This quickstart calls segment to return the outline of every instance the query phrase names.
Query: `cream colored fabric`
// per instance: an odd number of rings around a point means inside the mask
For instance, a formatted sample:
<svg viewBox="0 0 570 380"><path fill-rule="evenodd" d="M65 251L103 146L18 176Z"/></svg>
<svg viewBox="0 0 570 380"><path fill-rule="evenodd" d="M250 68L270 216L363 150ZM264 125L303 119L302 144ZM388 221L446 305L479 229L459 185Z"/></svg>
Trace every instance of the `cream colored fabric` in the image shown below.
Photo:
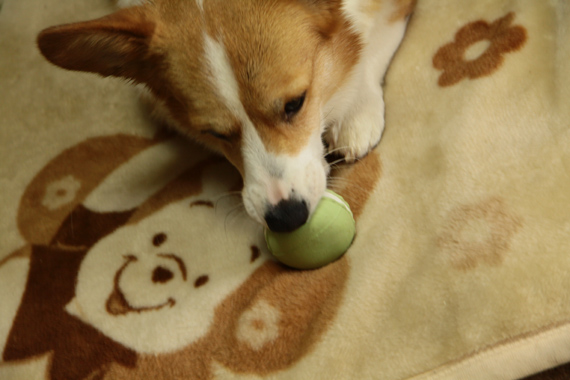
<svg viewBox="0 0 570 380"><path fill-rule="evenodd" d="M419 0L405 39L385 79L386 129L380 146L362 162L340 169L333 183L351 205L357 219L357 239L341 260L317 271L292 271L273 262L264 246L261 228L249 220L234 194L240 183L236 173L224 162L188 142L157 132L136 99L136 91L121 81L57 69L42 59L33 42L43 27L101 16L113 10L108 1L5 0L0 15L0 237L0 379L44 378L197 379L515 379L570 360L570 187L570 4L566 1L451 1Z"/></svg>

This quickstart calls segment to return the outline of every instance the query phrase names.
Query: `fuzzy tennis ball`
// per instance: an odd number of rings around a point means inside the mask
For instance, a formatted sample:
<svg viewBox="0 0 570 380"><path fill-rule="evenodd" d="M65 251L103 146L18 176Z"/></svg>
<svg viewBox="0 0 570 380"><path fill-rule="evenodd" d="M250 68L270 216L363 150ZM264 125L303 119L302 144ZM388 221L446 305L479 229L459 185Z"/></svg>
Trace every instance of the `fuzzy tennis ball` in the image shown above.
<svg viewBox="0 0 570 380"><path fill-rule="evenodd" d="M343 198L331 190L327 190L310 219L301 227L291 233L279 233L266 229L265 238L268 248L275 258L284 264L299 269L312 269L321 267L336 260L346 252L353 240L355 233L355 222L349 206Z"/></svg>

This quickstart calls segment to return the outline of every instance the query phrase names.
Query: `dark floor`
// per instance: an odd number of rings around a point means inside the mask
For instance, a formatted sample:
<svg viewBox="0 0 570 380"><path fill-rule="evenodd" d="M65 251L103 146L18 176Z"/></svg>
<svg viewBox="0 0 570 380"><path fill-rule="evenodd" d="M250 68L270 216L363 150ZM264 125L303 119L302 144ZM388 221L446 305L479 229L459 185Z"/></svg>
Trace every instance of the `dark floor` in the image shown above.
<svg viewBox="0 0 570 380"><path fill-rule="evenodd" d="M570 380L570 363L563 365L547 371L522 379L520 380Z"/></svg>

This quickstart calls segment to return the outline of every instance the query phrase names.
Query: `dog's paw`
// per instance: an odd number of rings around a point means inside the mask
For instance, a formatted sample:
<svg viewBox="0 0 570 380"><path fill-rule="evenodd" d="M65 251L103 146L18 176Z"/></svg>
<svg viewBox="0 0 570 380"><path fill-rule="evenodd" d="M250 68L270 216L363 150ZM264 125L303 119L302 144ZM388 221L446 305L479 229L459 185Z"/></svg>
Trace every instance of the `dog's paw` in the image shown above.
<svg viewBox="0 0 570 380"><path fill-rule="evenodd" d="M360 102L342 123L335 124L330 127L325 134L324 138L328 146L327 150L332 156L344 158L347 163L351 163L366 156L371 150L377 146L381 138L384 127L384 104L381 91Z"/></svg>

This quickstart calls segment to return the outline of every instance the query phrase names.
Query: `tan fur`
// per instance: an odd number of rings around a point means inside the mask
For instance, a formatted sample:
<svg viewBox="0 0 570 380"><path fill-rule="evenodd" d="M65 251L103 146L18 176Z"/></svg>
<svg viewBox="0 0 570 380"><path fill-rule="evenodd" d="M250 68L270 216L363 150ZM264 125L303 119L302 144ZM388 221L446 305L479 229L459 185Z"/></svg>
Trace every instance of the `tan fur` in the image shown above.
<svg viewBox="0 0 570 380"><path fill-rule="evenodd" d="M391 22L399 21L408 17L412 12L415 7L416 0L393 0L396 6L396 10L390 19Z"/></svg>
<svg viewBox="0 0 570 380"><path fill-rule="evenodd" d="M384 0L369 0L368 2L364 4L364 12L369 15L373 15L377 13L381 6ZM400 0L395 0L398 1Z"/></svg>
<svg viewBox="0 0 570 380"><path fill-rule="evenodd" d="M318 124L318 107L329 99L334 89L325 87L325 79L338 86L342 77L358 58L359 44L357 36L349 31L347 20L324 21L321 13L316 10L312 13L294 1L254 1L237 3L217 2L205 2L205 20L196 17L194 22L204 22L207 31L213 38L224 42L241 90L240 96L248 115L256 127L269 152L295 154L302 148L308 136ZM233 146L216 141L210 137L198 137L204 142L223 152L240 170L239 143L241 126L215 97L213 92L202 78L196 78L197 68L186 67L170 74L172 82L181 84L181 88L192 88L183 95L197 105L196 109L189 110L189 122L182 122L182 128L186 131L213 129L235 135ZM180 38L181 30L164 38L175 45L168 50L187 54L200 50L202 46L193 46L202 36L195 36L190 40ZM307 90L307 101L303 111L290 122L284 119L282 110L286 102L300 95ZM324 55L329 54L333 45L336 61L341 62L333 78L322 78ZM183 56L170 62L172 67L184 67L184 63L191 61L191 57ZM192 21L185 17L184 28L191 28ZM272 52L265 51L265 46L273 46ZM243 30L239 34L233 30ZM290 25L299 26L293 29Z"/></svg>
<svg viewBox="0 0 570 380"><path fill-rule="evenodd" d="M149 0L142 5L124 9L101 19L46 29L38 37L38 45L48 60L64 68L127 78L146 87L151 95L152 113L168 125L222 154L238 168L244 180L243 200L246 210L254 219L272 229L292 230L304 223L315 209L326 187L326 178L330 169L324 159L325 145L351 162L368 154L380 140L384 126L384 105L380 83L391 58L403 35L407 16L414 2L409 0Z"/></svg>
<svg viewBox="0 0 570 380"><path fill-rule="evenodd" d="M195 1L157 0L151 5L125 9L107 17L94 21L51 28L41 33L37 41L43 53L50 61L65 68L95 72L105 75L122 76L147 85L158 100L154 106L166 108L170 121L182 131L225 155L243 172L240 151L241 125L216 96L199 57L204 50L202 31L206 30L215 39L223 39L241 90L240 97L269 152L296 154L313 129L319 126L318 108L326 102L358 59L360 48L358 36L349 30L349 23L340 16L339 1L328 1L328 8L307 2L255 0L244 2L207 1L203 18ZM286 102L302 94L306 90L308 102L293 120L285 120L282 110ZM230 142L219 141L203 132L211 130L233 136ZM325 79L324 59L334 54L336 65ZM125 67L114 67L108 62L119 57L129 60ZM88 59L78 59L80 47L85 52L87 43L92 45ZM233 33L239 29L244 33Z"/></svg>
<svg viewBox="0 0 570 380"><path fill-rule="evenodd" d="M295 153L303 144L315 123L306 122L306 113L300 114L295 118L294 125L283 118L282 110L286 101L298 96L311 87L315 73L315 59L318 52L316 48L320 42L318 33L311 34L309 30L315 23L307 12L294 2L289 3L265 1L235 3L207 2L205 12L210 34L215 37L224 41L232 66L241 90L240 96L246 112L258 130L269 151ZM269 53L262 48L269 45L275 47L275 51ZM243 30L243 34L235 34L227 31ZM288 25L298 25L294 30ZM251 36L246 40L243 35Z"/></svg>

